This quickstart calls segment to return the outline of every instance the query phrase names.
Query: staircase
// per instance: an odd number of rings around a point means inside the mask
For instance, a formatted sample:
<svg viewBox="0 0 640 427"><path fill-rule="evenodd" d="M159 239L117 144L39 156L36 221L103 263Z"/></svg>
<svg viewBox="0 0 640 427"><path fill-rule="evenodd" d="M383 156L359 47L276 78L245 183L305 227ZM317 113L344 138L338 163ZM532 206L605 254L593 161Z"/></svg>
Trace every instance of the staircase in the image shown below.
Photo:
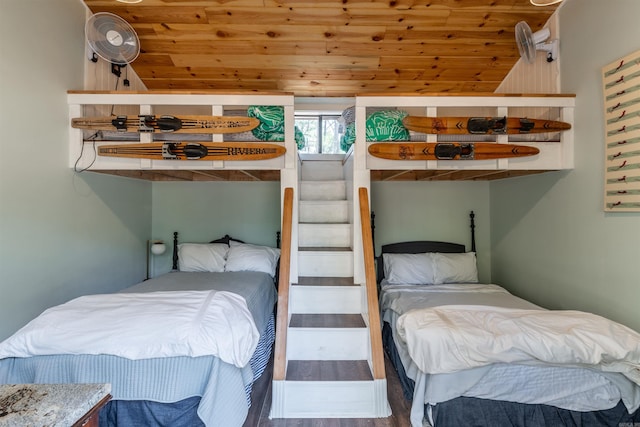
<svg viewBox="0 0 640 427"><path fill-rule="evenodd" d="M369 418L390 416L390 411L386 397L386 379L373 379L370 331L367 324L367 299L364 286L354 283L353 225L350 219L353 215L353 204L347 198L349 190L344 177L342 161L329 156L327 160L308 160L303 162L300 175L298 209L298 281L290 286L288 304L289 319L286 331L286 368L283 382L276 380L274 375L271 418Z"/></svg>

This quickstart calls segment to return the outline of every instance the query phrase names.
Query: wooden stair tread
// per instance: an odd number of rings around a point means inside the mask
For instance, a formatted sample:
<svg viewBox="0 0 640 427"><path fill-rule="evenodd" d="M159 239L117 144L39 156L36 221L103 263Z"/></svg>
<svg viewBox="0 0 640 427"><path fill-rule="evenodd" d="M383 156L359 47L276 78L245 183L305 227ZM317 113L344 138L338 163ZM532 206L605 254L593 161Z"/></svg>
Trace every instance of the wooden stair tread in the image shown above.
<svg viewBox="0 0 640 427"><path fill-rule="evenodd" d="M302 286L359 286L354 283L353 277L313 277L305 276L307 277L300 276L296 285Z"/></svg>
<svg viewBox="0 0 640 427"><path fill-rule="evenodd" d="M365 328L366 326L361 314L305 314L300 313L298 314L292 314L290 322L290 327L305 328Z"/></svg>
<svg viewBox="0 0 640 427"><path fill-rule="evenodd" d="M299 247L298 249L299 251L318 252L325 252L330 251L341 252L339 251L346 252L350 252L353 250L349 247Z"/></svg>
<svg viewBox="0 0 640 427"><path fill-rule="evenodd" d="M372 381L373 379L367 360L289 360L288 365L286 379L290 381Z"/></svg>

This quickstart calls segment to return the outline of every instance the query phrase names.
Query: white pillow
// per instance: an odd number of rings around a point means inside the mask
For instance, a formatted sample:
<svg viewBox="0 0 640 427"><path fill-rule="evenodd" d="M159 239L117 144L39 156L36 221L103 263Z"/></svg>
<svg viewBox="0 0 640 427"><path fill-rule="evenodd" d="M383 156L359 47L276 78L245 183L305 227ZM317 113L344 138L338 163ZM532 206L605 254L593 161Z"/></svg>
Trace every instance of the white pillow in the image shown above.
<svg viewBox="0 0 640 427"><path fill-rule="evenodd" d="M207 244L187 243L178 245L179 270L189 272L223 272L225 267L225 260L230 246L223 243L211 243Z"/></svg>
<svg viewBox="0 0 640 427"><path fill-rule="evenodd" d="M389 284L434 284L435 274L433 261L430 253L410 254L400 254L384 253L383 258L384 274Z"/></svg>
<svg viewBox="0 0 640 427"><path fill-rule="evenodd" d="M263 246L249 244L245 244L234 241L230 241L230 246L224 271L230 272L237 271L256 271L268 273L275 278L276 269L280 253L280 249Z"/></svg>
<svg viewBox="0 0 640 427"><path fill-rule="evenodd" d="M435 266L435 279L434 283L438 284L447 283L478 283L478 275L476 261L476 254L473 252L465 253L432 253Z"/></svg>

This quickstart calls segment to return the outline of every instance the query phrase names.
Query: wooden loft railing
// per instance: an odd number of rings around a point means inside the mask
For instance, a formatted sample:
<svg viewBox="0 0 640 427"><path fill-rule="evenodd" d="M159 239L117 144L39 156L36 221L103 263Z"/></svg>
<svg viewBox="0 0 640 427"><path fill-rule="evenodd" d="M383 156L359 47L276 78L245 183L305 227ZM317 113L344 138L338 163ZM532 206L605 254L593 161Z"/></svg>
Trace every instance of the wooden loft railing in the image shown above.
<svg viewBox="0 0 640 427"><path fill-rule="evenodd" d="M369 325L372 359L373 379L386 379L385 372L380 320L378 306L378 300L375 267L374 260L375 256L374 253L372 232L370 220L370 213L368 193L367 188L361 187L359 190L359 197L360 215L362 231L363 251L365 271L366 290L368 311L368 325Z"/></svg>
<svg viewBox="0 0 640 427"><path fill-rule="evenodd" d="M281 250L279 274L277 312L273 380L284 380L286 372L286 348L288 315L288 308L290 281L291 236L292 232L293 202L293 188L288 187L284 189Z"/></svg>

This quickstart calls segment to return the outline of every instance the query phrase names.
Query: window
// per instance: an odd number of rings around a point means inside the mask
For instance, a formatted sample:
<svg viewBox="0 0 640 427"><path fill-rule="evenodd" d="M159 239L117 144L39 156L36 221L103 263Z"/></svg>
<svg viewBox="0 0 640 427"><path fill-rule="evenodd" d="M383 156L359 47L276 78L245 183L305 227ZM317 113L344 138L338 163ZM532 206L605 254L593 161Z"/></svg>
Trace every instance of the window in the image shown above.
<svg viewBox="0 0 640 427"><path fill-rule="evenodd" d="M295 120L295 125L304 135L306 140L306 144L304 148L299 151L302 153L319 153L332 154L341 153L340 148L341 126L339 121L340 115L315 115L310 114L306 115L296 115Z"/></svg>

